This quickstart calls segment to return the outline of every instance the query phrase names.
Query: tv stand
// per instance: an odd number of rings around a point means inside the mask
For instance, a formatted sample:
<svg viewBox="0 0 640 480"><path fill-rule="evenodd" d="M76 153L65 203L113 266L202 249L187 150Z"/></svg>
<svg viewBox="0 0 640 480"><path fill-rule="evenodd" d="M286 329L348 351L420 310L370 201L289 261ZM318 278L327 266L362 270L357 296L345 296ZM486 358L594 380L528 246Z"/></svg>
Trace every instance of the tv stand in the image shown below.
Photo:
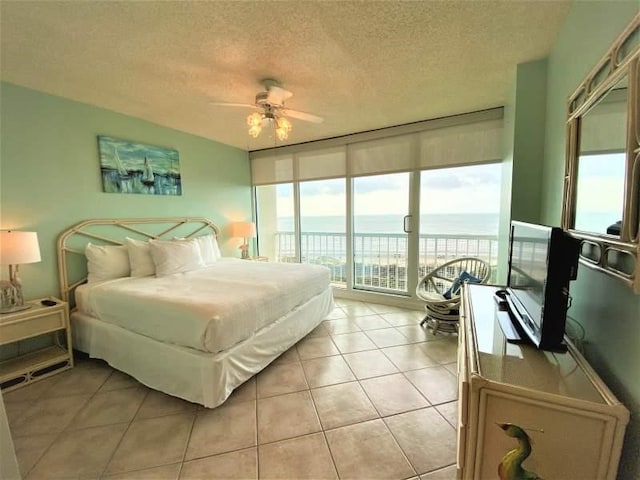
<svg viewBox="0 0 640 480"><path fill-rule="evenodd" d="M512 431L506 432L511 423L531 439L531 453L523 459L522 467L544 478L608 479L615 480L626 425L629 419L629 411L620 403L567 338L567 353L560 355L554 352L539 350L527 343L509 343L499 323L505 312L493 298L499 287L464 283L460 311L458 365L458 449L457 460L458 478L496 478L499 466L506 454L519 446L520 438Z"/></svg>

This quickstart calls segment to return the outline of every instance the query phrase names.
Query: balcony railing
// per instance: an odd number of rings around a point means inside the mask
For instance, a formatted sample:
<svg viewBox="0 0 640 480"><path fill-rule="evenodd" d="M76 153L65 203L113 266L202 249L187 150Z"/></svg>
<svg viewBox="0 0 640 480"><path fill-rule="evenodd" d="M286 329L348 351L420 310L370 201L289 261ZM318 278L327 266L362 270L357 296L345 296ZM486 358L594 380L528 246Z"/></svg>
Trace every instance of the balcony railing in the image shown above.
<svg viewBox="0 0 640 480"><path fill-rule="evenodd" d="M405 234L372 233L360 233L354 235L353 247L354 265L354 286L394 292L408 292L407 284L408 258L408 240ZM419 235L419 246L418 275L423 276L442 263L461 257L476 257L487 261L492 265L497 265L498 241L496 236L488 235L463 235L441 234L439 235ZM331 270L332 282L338 284L346 284L346 235L342 233L301 233L301 262L306 263L323 264ZM278 232L276 242L277 249L276 256L277 260L283 262L296 262L295 236L293 232Z"/></svg>

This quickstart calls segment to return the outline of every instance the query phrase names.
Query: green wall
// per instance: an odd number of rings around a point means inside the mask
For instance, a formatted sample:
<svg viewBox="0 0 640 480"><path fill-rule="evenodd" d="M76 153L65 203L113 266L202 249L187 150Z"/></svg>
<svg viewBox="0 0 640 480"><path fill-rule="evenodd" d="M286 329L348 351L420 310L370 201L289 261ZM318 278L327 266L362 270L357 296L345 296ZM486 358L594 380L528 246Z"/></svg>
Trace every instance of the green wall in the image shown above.
<svg viewBox="0 0 640 480"><path fill-rule="evenodd" d="M505 284L507 280L508 247L510 220L526 221L535 223L540 221L540 213L542 182L545 128L547 60L543 59L518 65L509 95L504 107L504 136L503 149L504 153L501 195L501 205L498 266L497 277L498 283Z"/></svg>
<svg viewBox="0 0 640 480"><path fill-rule="evenodd" d="M628 425L618 479L640 478L640 353L640 295L636 295L616 280L581 265L578 274L578 279L570 285L573 299L570 315L581 323L586 330L585 349L586 357L608 385L631 412L631 421ZM555 225L560 225L564 170L566 103L568 97L607 50L614 40L640 9L640 2L574 2L548 60L546 134L542 190L542 222Z"/></svg>
<svg viewBox="0 0 640 480"><path fill-rule="evenodd" d="M516 81L513 141L513 170L512 174L514 187L511 194L511 219L536 223L540 221L540 213L542 182L542 160L544 153L547 61L545 59L518 65L516 72Z"/></svg>
<svg viewBox="0 0 640 480"><path fill-rule="evenodd" d="M25 297L30 298L58 294L56 240L61 232L76 223L89 218L199 216L210 218L222 228L221 246L225 255L237 255L237 251L224 234L224 229L231 219L251 219L250 171L247 152L206 139L163 127L132 117L6 83L0 83L1 122L0 127L0 228L37 231L43 262L21 266ZM177 149L179 153L183 192L182 196L156 196L102 193L97 141L99 134ZM3 265L2 278L8 276Z"/></svg>

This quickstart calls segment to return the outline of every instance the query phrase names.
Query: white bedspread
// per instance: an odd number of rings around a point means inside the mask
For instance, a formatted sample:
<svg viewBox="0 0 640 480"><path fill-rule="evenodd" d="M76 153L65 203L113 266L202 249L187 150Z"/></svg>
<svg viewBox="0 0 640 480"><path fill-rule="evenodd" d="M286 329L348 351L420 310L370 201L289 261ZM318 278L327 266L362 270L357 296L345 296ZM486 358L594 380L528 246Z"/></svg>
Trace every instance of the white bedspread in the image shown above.
<svg viewBox="0 0 640 480"><path fill-rule="evenodd" d="M158 278L154 277L123 278L79 287L76 292L76 300L79 311L154 339L212 353L223 351L254 334L258 330L291 311L314 296L326 290L330 280L329 270L322 266L303 264L287 264L249 261L226 258L205 269Z"/></svg>

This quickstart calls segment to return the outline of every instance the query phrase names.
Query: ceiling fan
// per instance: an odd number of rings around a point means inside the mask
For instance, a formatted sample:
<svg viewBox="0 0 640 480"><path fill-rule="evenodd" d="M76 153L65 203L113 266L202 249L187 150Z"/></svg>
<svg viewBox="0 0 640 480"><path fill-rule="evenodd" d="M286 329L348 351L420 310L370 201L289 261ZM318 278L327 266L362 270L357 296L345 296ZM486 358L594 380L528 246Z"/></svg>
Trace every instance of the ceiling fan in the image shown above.
<svg viewBox="0 0 640 480"><path fill-rule="evenodd" d="M250 108L258 110L247 117L247 123L250 127L248 133L255 138L259 135L263 128L273 126L279 140L286 140L292 127L288 118L292 118L315 123L323 123L323 118L315 115L291 109L285 108L284 102L293 96L293 93L282 88L277 81L270 79L265 79L260 83L264 86L265 90L256 94L254 104L212 102L213 105Z"/></svg>

